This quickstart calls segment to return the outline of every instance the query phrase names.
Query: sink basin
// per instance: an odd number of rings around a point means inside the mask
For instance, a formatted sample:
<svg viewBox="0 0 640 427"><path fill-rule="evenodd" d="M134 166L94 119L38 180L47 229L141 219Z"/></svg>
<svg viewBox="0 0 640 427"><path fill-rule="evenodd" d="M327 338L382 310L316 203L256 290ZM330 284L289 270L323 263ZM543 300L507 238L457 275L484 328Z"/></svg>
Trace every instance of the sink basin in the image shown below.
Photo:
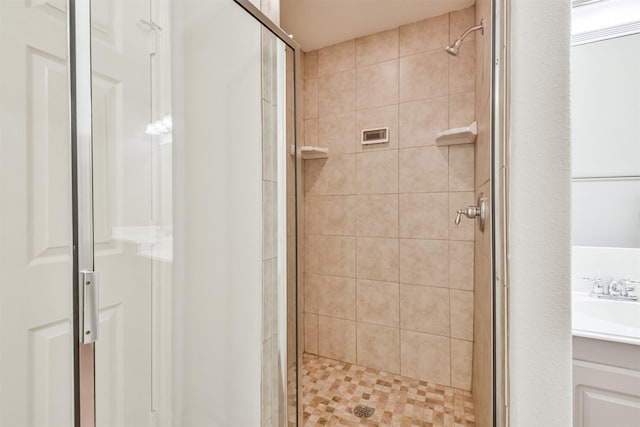
<svg viewBox="0 0 640 427"><path fill-rule="evenodd" d="M579 292L573 292L572 299L572 321L573 335L640 345L640 301L619 301L598 299Z"/></svg>

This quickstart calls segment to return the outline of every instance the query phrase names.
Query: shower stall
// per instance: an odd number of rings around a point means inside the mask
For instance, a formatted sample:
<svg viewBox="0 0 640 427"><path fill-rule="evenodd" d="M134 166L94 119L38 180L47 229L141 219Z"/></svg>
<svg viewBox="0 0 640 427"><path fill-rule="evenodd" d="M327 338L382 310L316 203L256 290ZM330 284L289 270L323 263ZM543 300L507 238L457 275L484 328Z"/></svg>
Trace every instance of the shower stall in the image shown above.
<svg viewBox="0 0 640 427"><path fill-rule="evenodd" d="M267 0L0 0L0 425L13 427L292 426L339 423L341 412L382 425L422 423L490 426L493 422L495 333L494 255L492 142L492 1L480 0L465 9L307 53L278 25ZM437 134L464 126L470 138L460 145L436 144ZM359 141L361 128L369 131L376 144ZM356 58L356 43L362 43L365 58ZM404 47L387 43L409 36ZM477 216L488 219L482 229L473 218Z"/></svg>

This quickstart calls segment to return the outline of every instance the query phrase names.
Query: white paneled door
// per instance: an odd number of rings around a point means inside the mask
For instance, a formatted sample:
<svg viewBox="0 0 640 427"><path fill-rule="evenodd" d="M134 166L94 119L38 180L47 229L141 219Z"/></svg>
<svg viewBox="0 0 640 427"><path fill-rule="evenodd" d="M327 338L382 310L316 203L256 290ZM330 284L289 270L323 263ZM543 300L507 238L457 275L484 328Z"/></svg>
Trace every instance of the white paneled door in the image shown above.
<svg viewBox="0 0 640 427"><path fill-rule="evenodd" d="M71 178L67 49L67 14L65 1L1 0L0 6L0 325L0 426L71 426L73 421L72 394L73 356L71 334L72 287L71 234Z"/></svg>
<svg viewBox="0 0 640 427"><path fill-rule="evenodd" d="M73 426L72 262L71 141L67 46L67 0L0 0L0 426ZM144 132L151 119L151 41L156 30L143 21L150 22L151 10L150 0L92 0L93 187L95 270L100 273L99 337L96 346L96 425L148 427L153 421L152 382L152 317L153 271L158 271L153 248L161 231L154 221L152 185L154 152L151 137Z"/></svg>

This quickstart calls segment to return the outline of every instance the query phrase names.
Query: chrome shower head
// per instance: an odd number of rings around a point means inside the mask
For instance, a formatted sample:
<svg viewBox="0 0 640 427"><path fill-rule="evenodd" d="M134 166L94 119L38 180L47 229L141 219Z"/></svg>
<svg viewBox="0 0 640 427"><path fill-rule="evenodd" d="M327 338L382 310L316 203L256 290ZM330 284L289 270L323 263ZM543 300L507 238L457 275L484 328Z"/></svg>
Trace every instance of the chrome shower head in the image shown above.
<svg viewBox="0 0 640 427"><path fill-rule="evenodd" d="M450 55L457 56L459 51L459 48L462 43L462 39L458 38L459 39L456 39L455 43L446 47L445 48L446 52L450 54Z"/></svg>
<svg viewBox="0 0 640 427"><path fill-rule="evenodd" d="M456 38L455 42L451 45L445 47L446 52L453 56L457 56L459 52L459 49L463 41L471 32L480 30L484 33L484 19L482 19L480 25L471 27L464 32L460 37Z"/></svg>

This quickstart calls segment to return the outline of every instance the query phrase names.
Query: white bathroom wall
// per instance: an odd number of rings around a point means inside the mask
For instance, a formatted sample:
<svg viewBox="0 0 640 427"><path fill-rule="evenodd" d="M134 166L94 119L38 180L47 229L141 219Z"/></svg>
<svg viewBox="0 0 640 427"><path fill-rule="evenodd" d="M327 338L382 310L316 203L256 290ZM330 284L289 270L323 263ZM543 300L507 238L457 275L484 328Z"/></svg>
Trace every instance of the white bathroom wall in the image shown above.
<svg viewBox="0 0 640 427"><path fill-rule="evenodd" d="M261 79L260 24L231 0L185 0L173 5L174 52L173 83L174 91L175 197L176 245L174 348L174 380L175 386L174 425L194 426L260 426L262 236Z"/></svg>
<svg viewBox="0 0 640 427"><path fill-rule="evenodd" d="M521 427L536 426L570 426L572 422L571 376L570 253L570 137L569 94L570 2L561 0L511 0L511 56L510 211L509 247L510 275L510 350L511 354L510 425Z"/></svg>

